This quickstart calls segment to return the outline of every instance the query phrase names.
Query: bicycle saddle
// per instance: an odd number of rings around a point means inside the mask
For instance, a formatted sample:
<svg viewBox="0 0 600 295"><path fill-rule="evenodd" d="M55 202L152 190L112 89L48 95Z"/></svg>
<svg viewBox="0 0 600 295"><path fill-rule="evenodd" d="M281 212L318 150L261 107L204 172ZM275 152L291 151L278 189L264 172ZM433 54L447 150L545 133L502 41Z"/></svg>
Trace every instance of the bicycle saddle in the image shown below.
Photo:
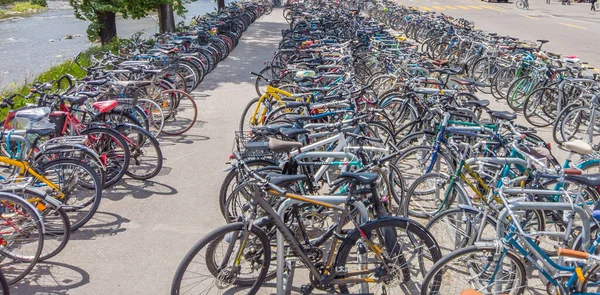
<svg viewBox="0 0 600 295"><path fill-rule="evenodd" d="M468 106L485 107L489 105L490 104L489 100L470 100L465 102L465 104Z"/></svg>
<svg viewBox="0 0 600 295"><path fill-rule="evenodd" d="M588 186L596 188L596 187L600 186L600 174L588 174L584 175L565 175L565 181L567 181L585 185Z"/></svg>
<svg viewBox="0 0 600 295"><path fill-rule="evenodd" d="M119 103L115 100L110 100L106 101L94 102L92 106L101 113L109 112L110 111L114 109L118 104Z"/></svg>
<svg viewBox="0 0 600 295"><path fill-rule="evenodd" d="M270 138L269 141L268 145L271 150L276 153L279 153L288 152L296 148L298 148L302 147L302 143L298 142L288 141L283 141L278 139L272 138Z"/></svg>
<svg viewBox="0 0 600 295"><path fill-rule="evenodd" d="M297 181L303 180L307 178L307 176L303 174L291 175L286 175L274 173L268 173L266 176L266 180L270 182L272 184L279 186L285 186Z"/></svg>
<svg viewBox="0 0 600 295"><path fill-rule="evenodd" d="M366 172L357 173L349 172L343 172L338 176L341 178L349 179L360 183L365 185L369 185L375 183L376 180L378 175L376 173Z"/></svg>
<svg viewBox="0 0 600 295"><path fill-rule="evenodd" d="M471 85L475 85L480 87L484 87L487 86L486 84L477 82L473 79L461 79L451 78L450 80L460 85L466 86Z"/></svg>
<svg viewBox="0 0 600 295"><path fill-rule="evenodd" d="M450 61L448 60L435 60L431 63L437 66L441 66L445 65Z"/></svg>
<svg viewBox="0 0 600 295"><path fill-rule="evenodd" d="M537 40L537 42L540 42L542 44L548 43L550 41L546 40Z"/></svg>
<svg viewBox="0 0 600 295"><path fill-rule="evenodd" d="M498 119L506 120L511 121L515 119L516 119L517 115L514 113L513 113L506 111L492 111L491 114L492 117Z"/></svg>
<svg viewBox="0 0 600 295"><path fill-rule="evenodd" d="M108 79L99 79L101 80L96 80L86 81L85 84L86 84L94 86L98 86L106 84L108 81Z"/></svg>
<svg viewBox="0 0 600 295"><path fill-rule="evenodd" d="M273 135L278 134L280 129L285 128L292 128L293 126L292 124L288 123L284 123L280 124L274 124L266 125L261 127L253 128L253 133L258 134L265 135L269 135L269 134Z"/></svg>
<svg viewBox="0 0 600 295"><path fill-rule="evenodd" d="M281 128L279 131L279 133L285 137L290 138L296 139L299 135L303 134L307 134L311 132L310 131L306 129L294 128Z"/></svg>
<svg viewBox="0 0 600 295"><path fill-rule="evenodd" d="M92 98L99 96L102 93L98 91L88 92L82 92L84 91L76 93L79 95L82 95Z"/></svg>
<svg viewBox="0 0 600 295"><path fill-rule="evenodd" d="M297 115L287 114L286 116L285 114L285 119L295 122L307 121L312 120L312 116L306 115Z"/></svg>
<svg viewBox="0 0 600 295"><path fill-rule="evenodd" d="M573 140L575 141L565 142L563 143L563 147L567 149L572 152L583 155L587 155L593 153L593 148L587 143L581 140Z"/></svg>
<svg viewBox="0 0 600 295"><path fill-rule="evenodd" d="M284 107L291 108L307 107L311 104L307 102L286 102Z"/></svg>
<svg viewBox="0 0 600 295"><path fill-rule="evenodd" d="M81 105L86 101L90 98L89 97L84 95L80 96L63 96L63 98L67 100L71 105Z"/></svg>

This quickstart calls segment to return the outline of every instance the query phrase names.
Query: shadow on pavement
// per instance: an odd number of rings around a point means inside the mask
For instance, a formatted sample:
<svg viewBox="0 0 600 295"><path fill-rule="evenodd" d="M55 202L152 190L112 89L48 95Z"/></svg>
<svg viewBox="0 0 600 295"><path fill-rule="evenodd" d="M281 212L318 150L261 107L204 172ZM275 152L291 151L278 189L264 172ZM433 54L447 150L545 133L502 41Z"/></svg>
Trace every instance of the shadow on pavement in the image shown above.
<svg viewBox="0 0 600 295"><path fill-rule="evenodd" d="M81 228L71 234L70 240L92 240L99 237L113 236L126 230L123 226L124 222L129 224L130 220L114 213L97 211L94 215L92 219Z"/></svg>
<svg viewBox="0 0 600 295"><path fill-rule="evenodd" d="M90 277L88 273L82 269L62 263L52 262L38 262L32 271L22 280L11 287L11 294L68 294L69 290L86 284L90 282Z"/></svg>
<svg viewBox="0 0 600 295"><path fill-rule="evenodd" d="M183 134L185 135L171 136L161 136L159 139L161 146L170 146L180 144L192 144L197 141L205 141L210 139L211 138L207 136L197 135L187 135Z"/></svg>
<svg viewBox="0 0 600 295"><path fill-rule="evenodd" d="M177 189L164 183L160 183L150 180L145 180L123 179L115 185L102 196L105 198L115 201L121 200L126 197L133 197L139 199L144 199L156 195L174 195L178 193Z"/></svg>

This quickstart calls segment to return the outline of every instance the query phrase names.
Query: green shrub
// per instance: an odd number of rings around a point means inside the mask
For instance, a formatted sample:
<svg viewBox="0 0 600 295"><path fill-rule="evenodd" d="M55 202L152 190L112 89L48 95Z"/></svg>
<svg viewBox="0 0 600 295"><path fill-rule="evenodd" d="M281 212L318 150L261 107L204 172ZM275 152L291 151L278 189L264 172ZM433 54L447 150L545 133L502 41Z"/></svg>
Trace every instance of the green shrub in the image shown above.
<svg viewBox="0 0 600 295"><path fill-rule="evenodd" d="M15 1L13 0L0 0L0 5L4 5L9 4Z"/></svg>
<svg viewBox="0 0 600 295"><path fill-rule="evenodd" d="M47 1L45 0L30 0L30 3L34 5L38 5L42 7L47 7Z"/></svg>
<svg viewBox="0 0 600 295"><path fill-rule="evenodd" d="M15 12L26 12L30 10L39 10L44 9L44 7L26 2L15 2L11 10Z"/></svg>

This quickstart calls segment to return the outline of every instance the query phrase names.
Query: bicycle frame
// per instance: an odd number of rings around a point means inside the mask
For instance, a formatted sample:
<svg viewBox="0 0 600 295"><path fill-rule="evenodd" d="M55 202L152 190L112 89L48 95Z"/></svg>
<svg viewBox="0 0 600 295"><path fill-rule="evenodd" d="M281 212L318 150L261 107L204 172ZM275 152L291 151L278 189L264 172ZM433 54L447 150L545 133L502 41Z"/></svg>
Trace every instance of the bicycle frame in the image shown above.
<svg viewBox="0 0 600 295"><path fill-rule="evenodd" d="M567 287L569 292L574 289L575 285L579 278L576 269L579 267L562 266L553 261L537 244L532 238L523 235L524 233L518 224L513 223L505 237L502 239L504 244L512 247L518 251L525 259L525 261L532 261L531 265L537 269L552 285L561 288ZM512 210L571 210L580 215L584 222L589 220L584 210L576 206L567 203L563 204L531 202L520 202L508 204L509 208L504 208L499 217L499 220L504 220L511 214L511 220L515 220L512 215ZM528 189L505 189L498 193L503 196L505 192L512 194L519 194L526 193L550 195L551 194L568 194L564 191L560 191ZM547 269L572 273L565 285L561 285L555 277ZM589 230L584 229L582 233L584 239L583 243L583 247L591 244L589 249L595 251L595 243L590 243L589 238ZM499 222L497 226L497 238L504 234L503 223ZM508 251L508 247L504 247L497 262L501 261ZM571 295L589 295L598 293L588 293L572 292ZM498 273L498 267L488 282L493 282L495 277ZM600 236L598 236L595 241L600 243ZM522 233L517 235L517 231ZM523 239L523 243L518 242ZM536 263L538 260L540 264Z"/></svg>
<svg viewBox="0 0 600 295"><path fill-rule="evenodd" d="M263 109L257 123L257 115L259 114L259 110L261 105L265 99L269 99L269 101L276 100L281 106L283 103L283 101L279 95L291 98L295 97L293 94L283 90L267 85L267 89L263 95L259 99L256 107L253 112L250 120L250 124L253 125L258 124L262 124L265 117L267 113L267 108Z"/></svg>
<svg viewBox="0 0 600 295"><path fill-rule="evenodd" d="M363 283L377 283L377 280L370 278L357 278L329 279L336 275L336 271L332 269L335 255L335 250L340 240L337 236L341 236L343 222L339 222L334 235L336 237L331 246L331 250L325 262L326 269L324 277L305 252L300 242L275 211L267 202L260 193L251 194L252 200L265 211L267 215L271 216L273 223L281 234L284 240L288 242L290 248L306 266L313 275L321 280L333 285L340 284ZM348 210L344 207L317 200L315 200L302 196L285 192L280 192L270 189L268 193L281 196L285 198L315 205L324 207L331 210L341 212L340 221L346 220L350 214ZM375 254L378 261L385 265L385 260L383 256L383 252L378 246L371 242L364 232L359 231L368 249ZM357 273L346 273L345 276L358 276L366 274L364 270ZM236 259L236 264L239 265L243 253L241 248ZM354 219L350 218L357 228L359 227ZM249 220L248 223L252 224L253 220Z"/></svg>

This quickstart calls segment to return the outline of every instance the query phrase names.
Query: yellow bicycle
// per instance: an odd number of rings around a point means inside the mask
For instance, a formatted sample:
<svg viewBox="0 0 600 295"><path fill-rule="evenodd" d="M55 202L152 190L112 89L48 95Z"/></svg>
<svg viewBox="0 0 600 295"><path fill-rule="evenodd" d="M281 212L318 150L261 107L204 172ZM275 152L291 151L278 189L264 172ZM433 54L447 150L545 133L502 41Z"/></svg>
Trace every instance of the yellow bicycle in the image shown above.
<svg viewBox="0 0 600 295"><path fill-rule="evenodd" d="M253 128L264 124L267 114L277 106L283 106L285 102L297 101L298 102L310 102L311 93L301 93L295 94L273 86L278 82L276 81L270 81L264 94L258 98L253 99L248 103L243 112L239 126L239 132L249 131ZM259 74L253 73L252 74L259 76Z"/></svg>

